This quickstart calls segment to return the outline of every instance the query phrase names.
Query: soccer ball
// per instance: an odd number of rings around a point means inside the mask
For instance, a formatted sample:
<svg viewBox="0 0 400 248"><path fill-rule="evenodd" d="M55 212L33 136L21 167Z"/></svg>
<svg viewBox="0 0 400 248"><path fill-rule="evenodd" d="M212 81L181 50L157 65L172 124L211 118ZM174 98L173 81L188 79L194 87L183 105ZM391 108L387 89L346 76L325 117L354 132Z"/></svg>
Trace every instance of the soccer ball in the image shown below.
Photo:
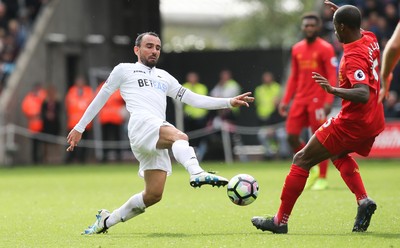
<svg viewBox="0 0 400 248"><path fill-rule="evenodd" d="M259 186L255 178L250 175L246 174L239 174L230 179L227 188L227 194L229 198L233 203L237 205L244 206L248 205L255 201L258 195Z"/></svg>

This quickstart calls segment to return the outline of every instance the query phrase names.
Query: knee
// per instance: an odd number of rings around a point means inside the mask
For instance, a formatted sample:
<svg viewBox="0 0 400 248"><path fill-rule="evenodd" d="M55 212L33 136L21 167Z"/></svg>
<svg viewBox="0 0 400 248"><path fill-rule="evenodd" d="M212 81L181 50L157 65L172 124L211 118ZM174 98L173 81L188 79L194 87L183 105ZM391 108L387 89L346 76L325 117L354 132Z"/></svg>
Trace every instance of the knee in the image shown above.
<svg viewBox="0 0 400 248"><path fill-rule="evenodd" d="M293 164L295 164L299 166L301 166L303 164L304 160L303 161L304 156L304 152L305 151L301 150L300 151L296 153L293 157Z"/></svg>
<svg viewBox="0 0 400 248"><path fill-rule="evenodd" d="M294 164L304 169L309 170L312 166L310 159L307 159L307 155L303 148L302 149L294 155L293 160L293 164Z"/></svg>
<svg viewBox="0 0 400 248"><path fill-rule="evenodd" d="M146 206L147 207L148 207L157 203L161 201L162 197L162 193L156 192L144 192L143 195L143 200Z"/></svg>
<svg viewBox="0 0 400 248"><path fill-rule="evenodd" d="M188 141L189 140L189 136L188 138L187 134L183 133L182 131L178 131L177 135L176 140L184 140Z"/></svg>

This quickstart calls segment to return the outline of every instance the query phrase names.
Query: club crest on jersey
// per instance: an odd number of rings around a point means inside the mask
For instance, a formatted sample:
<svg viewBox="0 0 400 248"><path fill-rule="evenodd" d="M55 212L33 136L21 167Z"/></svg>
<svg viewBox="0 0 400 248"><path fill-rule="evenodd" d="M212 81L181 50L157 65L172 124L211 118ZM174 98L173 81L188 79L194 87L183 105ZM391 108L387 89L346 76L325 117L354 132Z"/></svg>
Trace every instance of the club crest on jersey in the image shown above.
<svg viewBox="0 0 400 248"><path fill-rule="evenodd" d="M365 75L363 71L359 69L360 70L355 71L354 76L354 77L357 81L361 81L365 79L366 76Z"/></svg>

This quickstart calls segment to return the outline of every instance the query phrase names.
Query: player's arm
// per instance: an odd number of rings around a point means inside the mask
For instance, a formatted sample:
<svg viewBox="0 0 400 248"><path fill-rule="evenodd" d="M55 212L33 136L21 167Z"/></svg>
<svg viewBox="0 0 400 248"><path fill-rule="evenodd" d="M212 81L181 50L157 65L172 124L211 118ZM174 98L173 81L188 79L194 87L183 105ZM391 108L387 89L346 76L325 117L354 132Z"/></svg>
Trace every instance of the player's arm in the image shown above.
<svg viewBox="0 0 400 248"><path fill-rule="evenodd" d="M295 57L295 55L292 49L291 60L291 68L290 75L286 84L286 88L284 92L284 94L280 103L278 107L278 110L281 116L287 116L288 106L296 91L298 79L298 68L297 61Z"/></svg>
<svg viewBox="0 0 400 248"><path fill-rule="evenodd" d="M352 102L361 103L366 103L369 99L370 92L369 91L369 86L365 84L359 83L354 85L353 88L348 89L336 87L334 87L330 84L326 78L319 74L320 73L313 72L313 76L312 77L325 91L329 93L337 96L341 98Z"/></svg>
<svg viewBox="0 0 400 248"><path fill-rule="evenodd" d="M251 97L251 92L247 92L243 94L236 96L232 98L219 98L202 95L193 92L188 89L181 87L177 95L176 99L181 101L194 107L207 109L211 110L227 108L244 106L249 107L248 103L254 101L254 97Z"/></svg>
<svg viewBox="0 0 400 248"><path fill-rule="evenodd" d="M400 58L400 21L397 25L395 30L392 36L387 43L383 52L382 58L381 77L381 81L382 87L379 96L379 102L383 100L383 98L387 96L392 78L392 74L393 70Z"/></svg>
<svg viewBox="0 0 400 248"><path fill-rule="evenodd" d="M67 137L67 141L70 145L67 149L67 151L73 151L75 146L78 144L86 127L94 118L104 105L113 92L106 89L106 87L102 87L102 88L90 104L83 115L80 120L77 124L70 132Z"/></svg>
<svg viewBox="0 0 400 248"><path fill-rule="evenodd" d="M333 12L334 12L340 7L338 6L334 3L328 0L325 0L324 3L324 4L328 5Z"/></svg>

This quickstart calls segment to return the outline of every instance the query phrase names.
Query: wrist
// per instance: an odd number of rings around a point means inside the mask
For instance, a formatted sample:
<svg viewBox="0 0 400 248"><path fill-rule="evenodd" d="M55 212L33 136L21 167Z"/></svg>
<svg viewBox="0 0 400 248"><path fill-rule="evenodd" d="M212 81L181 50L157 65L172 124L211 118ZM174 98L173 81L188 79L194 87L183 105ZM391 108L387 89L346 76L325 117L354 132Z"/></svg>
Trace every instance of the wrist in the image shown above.
<svg viewBox="0 0 400 248"><path fill-rule="evenodd" d="M228 98L228 108L233 108L232 102L233 100L233 98Z"/></svg>

